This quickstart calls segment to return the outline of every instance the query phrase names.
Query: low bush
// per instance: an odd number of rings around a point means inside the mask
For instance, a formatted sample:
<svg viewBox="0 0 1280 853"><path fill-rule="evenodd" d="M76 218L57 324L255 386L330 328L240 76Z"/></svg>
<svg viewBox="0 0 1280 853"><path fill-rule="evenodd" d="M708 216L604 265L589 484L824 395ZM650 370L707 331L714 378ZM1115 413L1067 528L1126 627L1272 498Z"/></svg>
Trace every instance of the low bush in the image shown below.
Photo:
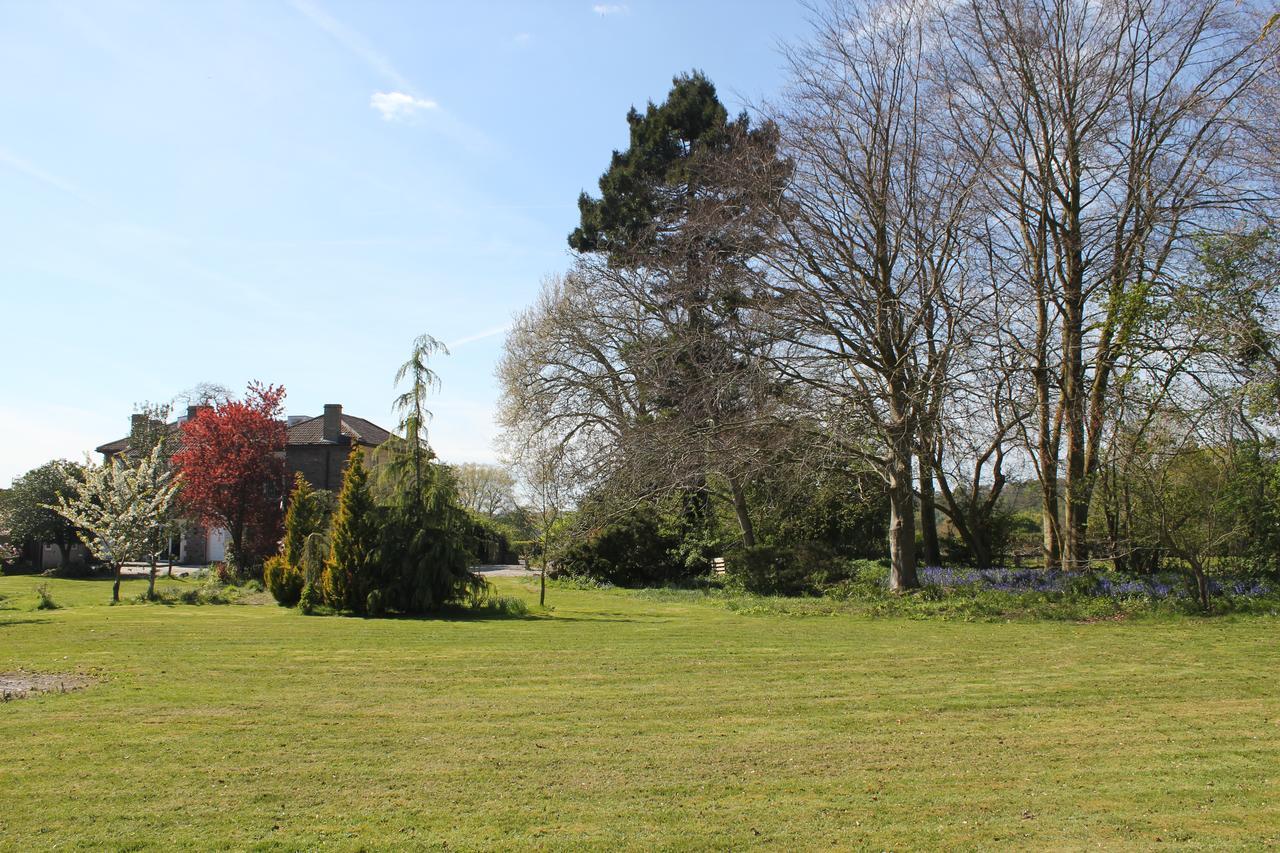
<svg viewBox="0 0 1280 853"><path fill-rule="evenodd" d="M628 587L662 584L686 577L690 573L678 554L680 543L676 536L662 532L656 513L649 509L641 508L620 519L607 523L567 549L556 562L556 577L577 577Z"/></svg>
<svg viewBox="0 0 1280 853"><path fill-rule="evenodd" d="M491 596L481 604L472 608L475 611L498 616L521 617L528 615L529 609L524 599L513 596Z"/></svg>
<svg viewBox="0 0 1280 853"><path fill-rule="evenodd" d="M302 613L310 615L320 612L323 606L323 596L322 591L318 583L308 582L303 585L300 595L298 605Z"/></svg>
<svg viewBox="0 0 1280 853"><path fill-rule="evenodd" d="M211 564L210 569L219 582L223 584L233 584L239 580L239 576L235 565L230 561L222 561Z"/></svg>
<svg viewBox="0 0 1280 853"><path fill-rule="evenodd" d="M60 609L60 605L56 603L49 588L47 583L42 583L35 590L38 598L36 606L36 610L53 610Z"/></svg>
<svg viewBox="0 0 1280 853"><path fill-rule="evenodd" d="M280 605L291 607L298 605L304 584L303 571L289 563L283 555L277 555L267 559L264 565L264 583L266 588Z"/></svg>
<svg viewBox="0 0 1280 853"><path fill-rule="evenodd" d="M157 603L168 605L221 605L234 603L240 591L235 587L222 584L213 575L205 577L201 584L194 586L167 586L157 590L155 599L149 599L144 591L134 598L134 603L141 604Z"/></svg>
<svg viewBox="0 0 1280 853"><path fill-rule="evenodd" d="M759 545L735 549L726 556L726 574L729 585L757 595L799 596L820 594L825 588L849 579L849 562L837 559L829 546L819 543L803 543L795 546Z"/></svg>

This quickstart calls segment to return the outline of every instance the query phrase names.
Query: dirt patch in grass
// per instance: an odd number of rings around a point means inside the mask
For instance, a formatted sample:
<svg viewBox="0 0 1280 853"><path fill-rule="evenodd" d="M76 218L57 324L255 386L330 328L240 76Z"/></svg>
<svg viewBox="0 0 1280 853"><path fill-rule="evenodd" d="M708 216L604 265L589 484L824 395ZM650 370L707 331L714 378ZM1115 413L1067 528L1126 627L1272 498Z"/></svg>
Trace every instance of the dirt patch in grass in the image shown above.
<svg viewBox="0 0 1280 853"><path fill-rule="evenodd" d="M99 679L83 675L59 673L13 672L4 673L0 671L0 701L7 701L29 697L34 694L47 693L65 693L83 689L97 682Z"/></svg>

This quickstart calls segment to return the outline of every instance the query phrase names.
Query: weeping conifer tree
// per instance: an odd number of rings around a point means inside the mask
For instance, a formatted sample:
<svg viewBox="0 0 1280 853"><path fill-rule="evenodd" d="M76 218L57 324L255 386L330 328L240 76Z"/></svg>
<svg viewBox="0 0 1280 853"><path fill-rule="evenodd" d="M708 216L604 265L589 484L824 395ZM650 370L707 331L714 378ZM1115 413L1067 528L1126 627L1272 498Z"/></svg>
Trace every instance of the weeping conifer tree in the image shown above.
<svg viewBox="0 0 1280 853"><path fill-rule="evenodd" d="M435 339L425 334L417 339L411 356L396 374L396 383L408 382L408 387L394 403L400 415L399 432L376 451L376 487L383 514L381 540L383 581L376 604L381 607L411 613L431 612L452 603L482 596L486 588L485 580L467 569L473 559L467 548L470 530L469 519L457 500L456 489L448 470L437 463L428 443L425 426L431 414L425 405L428 393L438 385L438 378L427 363L431 355L448 351Z"/></svg>

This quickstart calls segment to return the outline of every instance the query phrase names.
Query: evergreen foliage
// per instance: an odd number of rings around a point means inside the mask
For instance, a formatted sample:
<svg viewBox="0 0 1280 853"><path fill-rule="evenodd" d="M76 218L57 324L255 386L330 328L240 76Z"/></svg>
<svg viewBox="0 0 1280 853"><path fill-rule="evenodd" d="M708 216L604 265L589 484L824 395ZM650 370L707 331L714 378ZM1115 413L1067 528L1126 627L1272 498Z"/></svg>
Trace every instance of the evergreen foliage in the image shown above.
<svg viewBox="0 0 1280 853"><path fill-rule="evenodd" d="M380 605L389 610L416 613L430 612L483 592L485 580L468 570L474 556L467 547L473 540L471 518L458 503L448 468L430 460L430 448L415 449L412 441L396 436L379 448L376 459L381 492L385 495L380 536L382 553L386 556L379 592Z"/></svg>
<svg viewBox="0 0 1280 853"><path fill-rule="evenodd" d="M264 583L267 589L282 606L291 607L298 604L303 589L303 578L301 572L289 563L283 555L274 555L266 560L263 567Z"/></svg>
<svg viewBox="0 0 1280 853"><path fill-rule="evenodd" d="M318 583L328 551L328 530L332 514L330 493L323 490L315 490L301 473L297 472L284 523L285 530L280 554L267 560L264 566L264 582L278 602L286 606L298 605L305 589L309 588L312 596L318 595ZM317 599L312 606L321 602Z"/></svg>
<svg viewBox="0 0 1280 853"><path fill-rule="evenodd" d="M315 534L327 535L335 509L331 492L314 489L302 474L298 472L295 476L295 483L285 517L285 530L282 548L282 554L290 566L300 569L303 562L303 551L308 538Z"/></svg>
<svg viewBox="0 0 1280 853"><path fill-rule="evenodd" d="M768 131L752 130L746 113L731 121L711 82L701 71L676 76L666 100L661 105L650 102L643 114L632 107L627 116L630 133L630 146L623 152L614 151L609 168L599 179L600 198L596 199L584 192L579 197L580 225L569 235L569 246L577 252L606 253L612 262L638 262L641 257L666 250L665 236L689 215L692 203L709 179L701 167L713 157L724 154L734 143Z"/></svg>
<svg viewBox="0 0 1280 853"><path fill-rule="evenodd" d="M299 569L303 582L298 603L301 610L305 613L311 613L324 604L324 599L322 582L325 562L329 551L329 544L326 536L321 533L311 533L304 542Z"/></svg>
<svg viewBox="0 0 1280 853"><path fill-rule="evenodd" d="M321 582L324 602L335 609L364 612L368 593L377 583L379 571L379 525L378 512L371 493L362 450L354 448L348 460L331 535L331 549Z"/></svg>
<svg viewBox="0 0 1280 853"><path fill-rule="evenodd" d="M624 586L658 585L685 578L690 574L680 554L682 538L663 529L662 520L654 507L643 504L623 516L605 523L566 549L557 562L557 573Z"/></svg>

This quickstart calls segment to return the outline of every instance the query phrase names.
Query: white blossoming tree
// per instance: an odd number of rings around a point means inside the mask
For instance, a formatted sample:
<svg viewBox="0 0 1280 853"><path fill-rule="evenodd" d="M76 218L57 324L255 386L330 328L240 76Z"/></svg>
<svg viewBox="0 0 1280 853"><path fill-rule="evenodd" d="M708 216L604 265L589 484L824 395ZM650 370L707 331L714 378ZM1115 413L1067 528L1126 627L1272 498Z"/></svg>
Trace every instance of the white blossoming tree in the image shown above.
<svg viewBox="0 0 1280 853"><path fill-rule="evenodd" d="M101 465L88 464L84 471L84 480L60 496L59 503L50 507L84 531L86 543L96 557L109 565L114 570L113 601L118 602L122 566L125 561L144 558L155 545L158 532L170 524L179 483L166 463L159 444L149 454L132 461L115 460ZM154 597L155 572L153 567L148 595Z"/></svg>

